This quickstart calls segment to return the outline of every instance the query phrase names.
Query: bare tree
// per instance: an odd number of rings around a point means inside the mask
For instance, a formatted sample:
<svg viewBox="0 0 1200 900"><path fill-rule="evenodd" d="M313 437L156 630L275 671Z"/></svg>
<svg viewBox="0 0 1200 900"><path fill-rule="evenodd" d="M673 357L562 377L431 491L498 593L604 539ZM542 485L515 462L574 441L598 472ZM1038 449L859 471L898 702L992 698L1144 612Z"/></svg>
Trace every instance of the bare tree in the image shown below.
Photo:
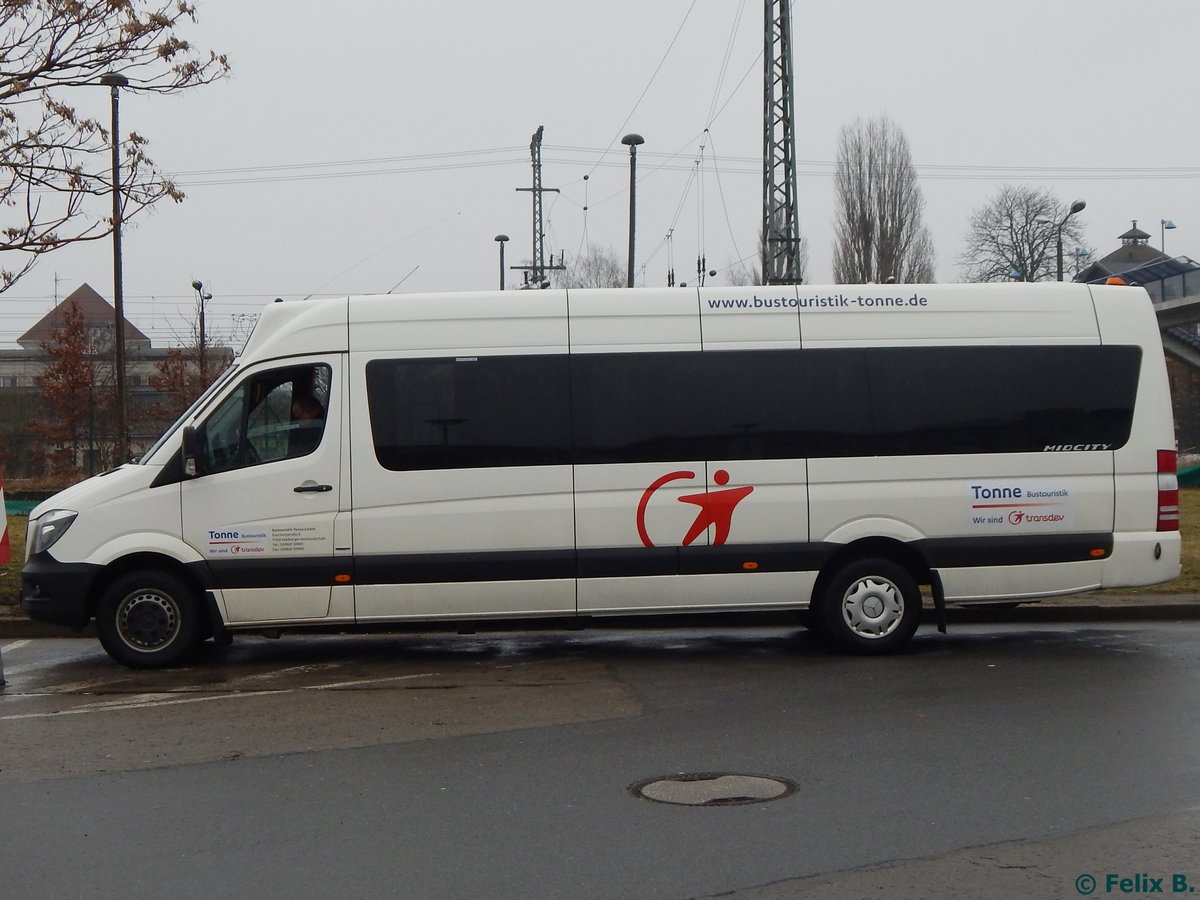
<svg viewBox="0 0 1200 900"><path fill-rule="evenodd" d="M70 89L90 86L97 91L101 74L120 73L129 80L128 90L170 93L210 82L229 73L226 56L195 49L178 31L196 19L195 6L185 0L3 0L0 4L0 224L0 251L18 251L16 265L0 269L0 293L33 267L39 256L72 242L101 239L112 232L111 203L105 216L102 204L90 204L88 199L111 194L110 133L98 120L80 117L69 97ZM122 220L166 197L181 202L184 193L160 174L146 152L148 140L134 131L121 136L122 174Z"/></svg>
<svg viewBox="0 0 1200 900"><path fill-rule="evenodd" d="M160 395L158 402L145 409L147 419L157 424L166 425L179 416L203 391L207 385L201 377L198 359L193 349L171 348L155 366L155 373L150 380L151 385Z"/></svg>
<svg viewBox="0 0 1200 900"><path fill-rule="evenodd" d="M964 252L960 259L964 280L977 282L1052 280L1056 278L1058 230L1060 226L1064 244L1081 244L1084 231L1083 223L1075 216L1068 217L1070 206L1060 201L1051 191L1027 186L1005 185L985 206L973 212Z"/></svg>
<svg viewBox="0 0 1200 900"><path fill-rule="evenodd" d="M739 260L728 264L724 267L725 275L725 284L731 286L745 286L762 284L762 279L760 266L761 260L757 259L747 264L747 260Z"/></svg>
<svg viewBox="0 0 1200 900"><path fill-rule="evenodd" d="M74 476L108 466L114 458L114 443L111 374L106 363L112 340L101 330L90 326L73 298L64 309L61 323L51 327L49 339L41 345L50 359L40 378L41 415L29 423L29 430L39 441L37 451L49 465L52 474Z"/></svg>
<svg viewBox="0 0 1200 900"><path fill-rule="evenodd" d="M586 253L572 260L559 280L561 286L569 288L619 288L627 286L627 266L614 249L589 244Z"/></svg>
<svg viewBox="0 0 1200 900"><path fill-rule="evenodd" d="M866 121L860 119L840 130L834 183L838 202L833 260L834 278L841 283L882 283L892 280L908 283L931 282L934 276L934 248L928 229L923 223L925 203L911 158L908 142L900 128L885 115Z"/></svg>

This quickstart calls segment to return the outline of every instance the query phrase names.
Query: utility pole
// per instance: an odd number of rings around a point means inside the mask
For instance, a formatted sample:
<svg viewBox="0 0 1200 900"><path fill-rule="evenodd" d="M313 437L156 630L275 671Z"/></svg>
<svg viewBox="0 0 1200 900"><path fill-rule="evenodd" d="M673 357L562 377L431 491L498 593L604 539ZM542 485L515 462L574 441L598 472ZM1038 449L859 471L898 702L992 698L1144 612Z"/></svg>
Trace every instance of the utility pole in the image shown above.
<svg viewBox="0 0 1200 900"><path fill-rule="evenodd" d="M630 154L630 191L627 268L627 287L631 289L634 285L635 261L634 255L635 249L636 174L636 148L644 142L644 138L639 134L631 133L622 137L622 144L629 146Z"/></svg>
<svg viewBox="0 0 1200 900"><path fill-rule="evenodd" d="M764 57L764 89L762 261L763 279L766 284L792 284L800 280L800 243L798 219L795 156L793 81L792 70L790 0L765 0Z"/></svg>
<svg viewBox="0 0 1200 900"><path fill-rule="evenodd" d="M112 128L110 135L112 170L113 244L114 292L114 359L117 415L116 462L122 465L130 459L129 432L127 418L125 324L123 308L122 238L123 220L123 206L120 190L119 97L119 88L128 86L130 80L122 74L117 72L103 74L99 80L100 84L110 87Z"/></svg>
<svg viewBox="0 0 1200 900"><path fill-rule="evenodd" d="M541 172L541 148L544 126L539 126L532 138L530 147L532 160L533 180L532 186L528 188L516 188L517 192L528 191L532 193L533 221L532 264L527 266L512 266L514 270L526 270L526 284L532 282L535 287L540 287L544 284L545 272L564 269L565 264L554 265L552 255L550 265L545 264L543 207L541 195L546 192L559 192L558 188L543 188Z"/></svg>

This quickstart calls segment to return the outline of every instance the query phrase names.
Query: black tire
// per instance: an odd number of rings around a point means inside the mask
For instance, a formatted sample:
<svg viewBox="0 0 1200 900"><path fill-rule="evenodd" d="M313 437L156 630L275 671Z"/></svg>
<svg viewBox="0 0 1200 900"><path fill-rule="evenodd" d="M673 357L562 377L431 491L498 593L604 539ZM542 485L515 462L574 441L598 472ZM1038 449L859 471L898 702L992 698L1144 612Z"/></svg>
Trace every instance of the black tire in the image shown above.
<svg viewBox="0 0 1200 900"><path fill-rule="evenodd" d="M99 639L106 652L115 660L131 668L162 668L176 665L192 652L203 638L202 607L194 590L176 576L162 571L148 570L126 574L114 581L100 598L96 616Z"/></svg>
<svg viewBox="0 0 1200 900"><path fill-rule="evenodd" d="M922 602L920 591L913 577L905 568L890 560L881 558L864 558L848 563L830 577L821 592L819 613L822 621L822 633L840 647L857 653L876 654L894 652L908 643L919 625Z"/></svg>

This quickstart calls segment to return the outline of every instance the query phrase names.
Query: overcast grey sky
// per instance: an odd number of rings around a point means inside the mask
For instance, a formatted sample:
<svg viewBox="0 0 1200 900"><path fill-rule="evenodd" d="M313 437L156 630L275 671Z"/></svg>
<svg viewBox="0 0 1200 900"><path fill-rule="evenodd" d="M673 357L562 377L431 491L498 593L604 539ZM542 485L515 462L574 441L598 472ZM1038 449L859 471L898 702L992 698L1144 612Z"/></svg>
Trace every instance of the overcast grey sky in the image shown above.
<svg viewBox="0 0 1200 900"><path fill-rule="evenodd" d="M276 297L378 292L492 289L498 284L497 233L507 233L509 265L531 255L531 203L529 142L543 124L543 186L562 190L545 196L547 247L572 257L591 242L626 256L629 152L618 140L632 130L646 137L638 156L637 283L664 286L671 259L678 280L694 283L697 255L720 271L754 255L761 212L762 0L526 0L509 4L347 0L335 7L315 0L197 0L200 22L185 35L199 45L230 55L232 78L176 97L123 94L120 124L150 139L150 155L188 194L183 205L162 205L130 224L124 243L126 316L160 345L186 334L194 308L193 278L211 290L210 323L220 334ZM1199 0L1006 0L858 0L834 3L793 0L793 30L799 201L802 235L809 245L809 282L830 280L834 213L832 171L839 128L857 118L887 113L907 134L925 195L940 281L955 281L969 215L1007 182L1050 187L1063 201L1085 198L1088 243L1104 255L1135 218L1158 246L1162 218L1179 226L1165 235L1167 252L1200 257L1200 178L1195 91L1200 81ZM112 298L111 241L51 253L0 301L0 346L6 346L83 281ZM107 120L107 90L73 92L82 112Z"/></svg>

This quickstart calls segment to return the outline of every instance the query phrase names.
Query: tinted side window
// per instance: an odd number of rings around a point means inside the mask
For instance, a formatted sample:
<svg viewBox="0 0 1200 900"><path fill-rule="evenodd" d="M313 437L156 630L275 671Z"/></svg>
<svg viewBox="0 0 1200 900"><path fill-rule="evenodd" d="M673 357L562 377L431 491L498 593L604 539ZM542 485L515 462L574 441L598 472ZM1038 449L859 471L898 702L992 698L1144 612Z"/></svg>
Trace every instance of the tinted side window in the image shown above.
<svg viewBox="0 0 1200 900"><path fill-rule="evenodd" d="M381 465L390 470L404 470L565 464L569 461L568 364L566 356L506 356L502 357L376 360L367 363L367 396L375 454Z"/></svg>
<svg viewBox="0 0 1200 900"><path fill-rule="evenodd" d="M704 458L703 447L712 426L697 414L706 387L699 353L580 354L571 360L573 434L576 463L610 463Z"/></svg>
<svg viewBox="0 0 1200 900"><path fill-rule="evenodd" d="M1101 444L1119 447L1128 442L1142 354L1134 346L999 347L874 348L868 352L874 430L880 443L877 453L896 455L1043 451L1046 447L1067 444Z"/></svg>
<svg viewBox="0 0 1200 900"><path fill-rule="evenodd" d="M1140 366L1140 349L1132 346L1000 346L632 353L372 361L367 367L368 397L376 455L382 465L395 470L534 465L651 462L697 459L760 459L1038 452L1057 445L1095 444L1119 447L1128 441Z"/></svg>
<svg viewBox="0 0 1200 900"><path fill-rule="evenodd" d="M841 455L846 447L860 447L869 426L866 372L859 351L804 351L770 350L578 355L572 359L572 406L575 459L577 463L609 463L698 459L746 459Z"/></svg>

